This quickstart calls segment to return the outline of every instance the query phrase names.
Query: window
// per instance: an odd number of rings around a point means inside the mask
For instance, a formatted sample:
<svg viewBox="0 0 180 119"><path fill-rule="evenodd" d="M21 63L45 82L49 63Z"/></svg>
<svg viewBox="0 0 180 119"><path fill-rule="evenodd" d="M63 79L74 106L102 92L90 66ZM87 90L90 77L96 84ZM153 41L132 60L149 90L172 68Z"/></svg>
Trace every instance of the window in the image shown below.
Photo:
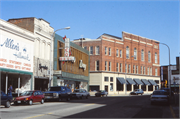
<svg viewBox="0 0 180 119"><path fill-rule="evenodd" d="M134 50L134 60L137 60L137 51L135 47Z"/></svg>
<svg viewBox="0 0 180 119"><path fill-rule="evenodd" d="M110 82L113 82L113 77L110 77Z"/></svg>
<svg viewBox="0 0 180 119"><path fill-rule="evenodd" d="M109 71L111 71L111 62L109 62Z"/></svg>
<svg viewBox="0 0 180 119"><path fill-rule="evenodd" d="M149 75L149 66L147 69L147 75Z"/></svg>
<svg viewBox="0 0 180 119"><path fill-rule="evenodd" d="M110 83L110 91L113 91L113 83Z"/></svg>
<svg viewBox="0 0 180 119"><path fill-rule="evenodd" d="M86 46L83 48L87 50L87 47Z"/></svg>
<svg viewBox="0 0 180 119"><path fill-rule="evenodd" d="M150 66L150 75L152 75L152 68Z"/></svg>
<svg viewBox="0 0 180 119"><path fill-rule="evenodd" d="M99 52L99 46L96 46L96 55L97 55L101 54Z"/></svg>
<svg viewBox="0 0 180 119"><path fill-rule="evenodd" d="M133 65L133 73L135 73L135 65Z"/></svg>
<svg viewBox="0 0 180 119"><path fill-rule="evenodd" d="M120 72L122 72L122 63L120 63Z"/></svg>
<svg viewBox="0 0 180 119"><path fill-rule="evenodd" d="M127 45L126 50L126 58L129 58L129 47Z"/></svg>
<svg viewBox="0 0 180 119"><path fill-rule="evenodd" d="M105 71L107 71L107 61L105 61Z"/></svg>
<svg viewBox="0 0 180 119"><path fill-rule="evenodd" d="M143 70L141 65L141 74L143 74Z"/></svg>
<svg viewBox="0 0 180 119"><path fill-rule="evenodd" d="M107 82L109 81L109 77L104 77L104 81Z"/></svg>
<svg viewBox="0 0 180 119"><path fill-rule="evenodd" d="M119 52L117 48L116 51L116 56L118 57Z"/></svg>
<svg viewBox="0 0 180 119"><path fill-rule="evenodd" d="M96 61L96 71L99 71L99 61Z"/></svg>
<svg viewBox="0 0 180 119"><path fill-rule="evenodd" d="M93 46L90 46L90 50L89 51L91 56L93 53Z"/></svg>
<svg viewBox="0 0 180 119"><path fill-rule="evenodd" d="M111 48L109 48L109 56L111 56Z"/></svg>
<svg viewBox="0 0 180 119"><path fill-rule="evenodd" d="M125 71L127 74L127 64L125 64Z"/></svg>
<svg viewBox="0 0 180 119"><path fill-rule="evenodd" d="M141 61L144 61L144 50L142 48L141 53Z"/></svg>
<svg viewBox="0 0 180 119"><path fill-rule="evenodd" d="M155 76L157 76L157 68L155 68Z"/></svg>
<svg viewBox="0 0 180 119"><path fill-rule="evenodd" d="M155 63L157 63L157 53L155 53Z"/></svg>
<svg viewBox="0 0 180 119"><path fill-rule="evenodd" d="M138 74L138 66L136 64L136 74Z"/></svg>
<svg viewBox="0 0 180 119"><path fill-rule="evenodd" d="M105 55L107 55L107 47L105 47Z"/></svg>
<svg viewBox="0 0 180 119"><path fill-rule="evenodd" d="M118 51L120 52L120 58L122 58L122 50Z"/></svg>
<svg viewBox="0 0 180 119"><path fill-rule="evenodd" d="M145 67L143 67L144 69L144 74L146 74L145 69Z"/></svg>
<svg viewBox="0 0 180 119"><path fill-rule="evenodd" d="M129 71L127 72L131 73L131 65L129 63L128 69Z"/></svg>
<svg viewBox="0 0 180 119"><path fill-rule="evenodd" d="M149 50L148 53L148 62L151 62L151 54Z"/></svg>
<svg viewBox="0 0 180 119"><path fill-rule="evenodd" d="M118 72L119 67L119 63L116 63L116 71Z"/></svg>

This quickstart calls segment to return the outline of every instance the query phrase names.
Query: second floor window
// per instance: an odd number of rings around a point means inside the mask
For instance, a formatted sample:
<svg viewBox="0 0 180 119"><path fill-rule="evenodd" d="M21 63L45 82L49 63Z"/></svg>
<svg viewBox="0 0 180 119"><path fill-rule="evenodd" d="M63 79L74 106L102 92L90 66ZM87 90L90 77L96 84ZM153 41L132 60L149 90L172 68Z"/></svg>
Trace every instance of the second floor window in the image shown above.
<svg viewBox="0 0 180 119"><path fill-rule="evenodd" d="M157 53L155 53L155 63L157 63Z"/></svg>
<svg viewBox="0 0 180 119"><path fill-rule="evenodd" d="M143 74L143 67L141 65L141 74Z"/></svg>
<svg viewBox="0 0 180 119"><path fill-rule="evenodd" d="M144 61L144 50L142 48L141 53L141 61Z"/></svg>
<svg viewBox="0 0 180 119"><path fill-rule="evenodd" d="M109 48L109 56L111 56L111 48Z"/></svg>
<svg viewBox="0 0 180 119"><path fill-rule="evenodd" d="M149 50L148 53L148 62L151 62L151 54Z"/></svg>
<svg viewBox="0 0 180 119"><path fill-rule="evenodd" d="M117 48L116 50L116 57L117 55L117 58L119 53L117 52L119 52Z"/></svg>
<svg viewBox="0 0 180 119"><path fill-rule="evenodd" d="M105 61L105 71L107 71L107 61Z"/></svg>
<svg viewBox="0 0 180 119"><path fill-rule="evenodd" d="M128 60L129 56L129 46L127 46L126 49L126 57Z"/></svg>
<svg viewBox="0 0 180 119"><path fill-rule="evenodd" d="M122 72L122 63L120 63L120 72Z"/></svg>
<svg viewBox="0 0 180 119"><path fill-rule="evenodd" d="M99 55L99 46L96 46L96 55Z"/></svg>
<svg viewBox="0 0 180 119"><path fill-rule="evenodd" d="M157 68L155 68L155 76L157 76Z"/></svg>
<svg viewBox="0 0 180 119"><path fill-rule="evenodd" d="M118 51L120 52L120 58L122 58L122 50Z"/></svg>
<svg viewBox="0 0 180 119"><path fill-rule="evenodd" d="M105 55L107 55L107 47L105 47Z"/></svg>
<svg viewBox="0 0 180 119"><path fill-rule="evenodd" d="M147 69L147 75L149 75L149 66Z"/></svg>
<svg viewBox="0 0 180 119"><path fill-rule="evenodd" d="M131 65L129 63L128 69L129 71L127 72L131 73Z"/></svg>
<svg viewBox="0 0 180 119"><path fill-rule="evenodd" d="M136 64L136 74L138 74L138 66Z"/></svg>
<svg viewBox="0 0 180 119"><path fill-rule="evenodd" d="M87 47L86 46L83 48L87 50Z"/></svg>
<svg viewBox="0 0 180 119"><path fill-rule="evenodd" d="M150 75L152 75L152 68L150 66Z"/></svg>
<svg viewBox="0 0 180 119"><path fill-rule="evenodd" d="M99 61L96 61L96 71L99 71Z"/></svg>
<svg viewBox="0 0 180 119"><path fill-rule="evenodd" d="M134 60L137 60L137 51L135 47L134 50Z"/></svg>
<svg viewBox="0 0 180 119"><path fill-rule="evenodd" d="M144 74L146 74L145 67L144 68Z"/></svg>
<svg viewBox="0 0 180 119"><path fill-rule="evenodd" d="M119 67L119 63L116 63L116 71L118 72Z"/></svg>
<svg viewBox="0 0 180 119"><path fill-rule="evenodd" d="M127 74L127 64L125 64L125 71Z"/></svg>
<svg viewBox="0 0 180 119"><path fill-rule="evenodd" d="M93 55L93 46L90 46L90 51L89 49L90 55Z"/></svg>
<svg viewBox="0 0 180 119"><path fill-rule="evenodd" d="M111 62L109 62L109 71L111 71Z"/></svg>
<svg viewBox="0 0 180 119"><path fill-rule="evenodd" d="M135 73L135 65L133 65L133 73Z"/></svg>

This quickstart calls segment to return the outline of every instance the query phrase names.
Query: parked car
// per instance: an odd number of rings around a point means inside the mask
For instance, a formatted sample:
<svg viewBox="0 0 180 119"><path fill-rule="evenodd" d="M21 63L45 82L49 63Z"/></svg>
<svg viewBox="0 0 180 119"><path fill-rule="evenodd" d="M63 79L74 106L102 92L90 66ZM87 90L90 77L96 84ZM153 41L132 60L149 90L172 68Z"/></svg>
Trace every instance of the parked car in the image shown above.
<svg viewBox="0 0 180 119"><path fill-rule="evenodd" d="M168 95L170 94L170 88L162 88L159 90L163 90L167 91ZM174 93L171 89L171 96L175 95L174 94Z"/></svg>
<svg viewBox="0 0 180 119"><path fill-rule="evenodd" d="M98 90L96 94L95 92L95 95L96 97L101 96L106 96L107 98L108 92L104 90L100 90L99 92Z"/></svg>
<svg viewBox="0 0 180 119"><path fill-rule="evenodd" d="M156 90L155 92L154 90L151 96L151 104L153 104L157 102L160 103L164 103L169 104L169 96L167 91L163 90Z"/></svg>
<svg viewBox="0 0 180 119"><path fill-rule="evenodd" d="M141 89L136 89L132 92L130 92L130 95L135 95L142 94L140 95L144 94L143 90Z"/></svg>
<svg viewBox="0 0 180 119"><path fill-rule="evenodd" d="M2 90L0 95L1 99L1 105L3 105L7 108L9 108L11 105L11 103L13 99L12 95L9 95L5 94Z"/></svg>
<svg viewBox="0 0 180 119"><path fill-rule="evenodd" d="M31 105L35 102L40 102L42 105L44 102L44 95L41 91L37 90L33 90L35 91L24 91L20 96L15 98L14 101L14 103L15 105L20 104L27 104Z"/></svg>
<svg viewBox="0 0 180 119"><path fill-rule="evenodd" d="M51 87L47 90L49 91L44 92L45 97L45 101L52 100L62 101L62 99L66 99L68 102L71 98L72 93L71 89L67 88L69 87L63 86L55 86Z"/></svg>
<svg viewBox="0 0 180 119"><path fill-rule="evenodd" d="M72 94L72 98L76 98L80 99L78 98L82 99L84 96L87 100L90 95L89 92L88 92L84 89L75 89Z"/></svg>

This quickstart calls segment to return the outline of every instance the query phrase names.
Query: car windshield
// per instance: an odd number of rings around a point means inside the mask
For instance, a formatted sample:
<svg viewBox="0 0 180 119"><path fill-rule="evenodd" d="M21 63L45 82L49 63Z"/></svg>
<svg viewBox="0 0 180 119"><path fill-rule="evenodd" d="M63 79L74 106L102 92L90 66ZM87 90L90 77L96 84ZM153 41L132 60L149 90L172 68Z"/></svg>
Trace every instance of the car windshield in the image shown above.
<svg viewBox="0 0 180 119"><path fill-rule="evenodd" d="M61 87L51 87L47 90L50 91L61 91Z"/></svg>
<svg viewBox="0 0 180 119"><path fill-rule="evenodd" d="M32 95L33 93L33 91L26 91L22 93L21 96L23 96Z"/></svg>
<svg viewBox="0 0 180 119"><path fill-rule="evenodd" d="M157 91L153 92L153 95L167 95L167 92L161 91Z"/></svg>
<svg viewBox="0 0 180 119"><path fill-rule="evenodd" d="M80 92L80 90L74 90L74 92Z"/></svg>

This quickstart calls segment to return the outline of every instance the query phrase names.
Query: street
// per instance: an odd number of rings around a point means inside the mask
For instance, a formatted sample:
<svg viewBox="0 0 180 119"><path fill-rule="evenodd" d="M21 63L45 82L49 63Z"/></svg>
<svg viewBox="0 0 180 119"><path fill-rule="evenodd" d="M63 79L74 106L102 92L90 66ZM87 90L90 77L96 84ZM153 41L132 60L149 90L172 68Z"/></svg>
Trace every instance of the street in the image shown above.
<svg viewBox="0 0 180 119"><path fill-rule="evenodd" d="M30 106L28 105L19 105L17 106L13 105L9 108L5 108L1 105L1 118L4 119L36 119L50 119L71 118L173 118L170 110L170 106L168 105L161 104L151 105L150 102L150 95L135 95L131 96L116 96L100 97L96 97L92 96L87 99L74 99L68 102L63 101L61 102L45 102L44 104L36 103Z"/></svg>

